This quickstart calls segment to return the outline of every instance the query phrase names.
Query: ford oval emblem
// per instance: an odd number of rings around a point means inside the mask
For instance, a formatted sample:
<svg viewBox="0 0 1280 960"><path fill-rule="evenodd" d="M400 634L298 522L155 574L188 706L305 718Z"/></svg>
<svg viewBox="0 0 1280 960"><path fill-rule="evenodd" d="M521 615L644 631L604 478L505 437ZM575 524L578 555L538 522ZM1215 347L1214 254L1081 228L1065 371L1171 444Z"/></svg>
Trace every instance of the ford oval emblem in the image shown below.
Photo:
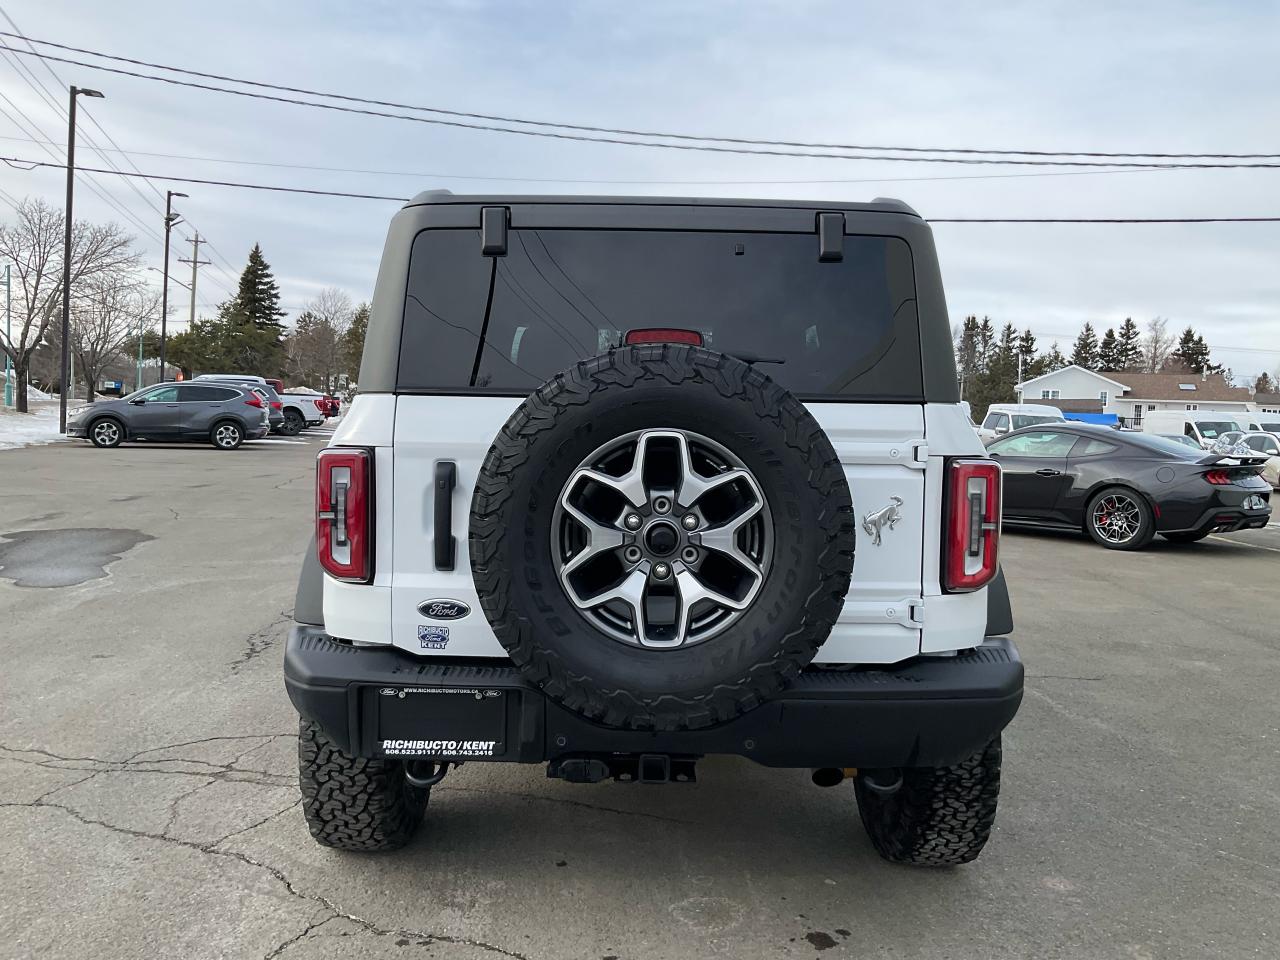
<svg viewBox="0 0 1280 960"><path fill-rule="evenodd" d="M417 606L418 612L424 617L431 619L451 621L461 619L469 615L471 609L467 604L460 601L449 599L435 599L424 601Z"/></svg>

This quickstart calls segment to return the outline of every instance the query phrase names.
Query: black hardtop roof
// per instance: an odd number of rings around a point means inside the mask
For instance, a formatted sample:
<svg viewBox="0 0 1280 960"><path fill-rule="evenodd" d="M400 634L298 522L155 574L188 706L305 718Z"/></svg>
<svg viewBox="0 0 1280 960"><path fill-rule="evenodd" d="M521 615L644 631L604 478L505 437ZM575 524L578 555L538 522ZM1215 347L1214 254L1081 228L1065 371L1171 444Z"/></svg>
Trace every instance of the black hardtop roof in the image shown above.
<svg viewBox="0 0 1280 960"><path fill-rule="evenodd" d="M446 188L420 192L405 205L410 207L434 204L476 205L545 204L622 205L736 207L749 207L842 210L877 213L904 214L919 218L920 214L903 201L891 198L876 198L869 202L842 202L815 200L749 199L743 198L639 196L482 194L456 194Z"/></svg>

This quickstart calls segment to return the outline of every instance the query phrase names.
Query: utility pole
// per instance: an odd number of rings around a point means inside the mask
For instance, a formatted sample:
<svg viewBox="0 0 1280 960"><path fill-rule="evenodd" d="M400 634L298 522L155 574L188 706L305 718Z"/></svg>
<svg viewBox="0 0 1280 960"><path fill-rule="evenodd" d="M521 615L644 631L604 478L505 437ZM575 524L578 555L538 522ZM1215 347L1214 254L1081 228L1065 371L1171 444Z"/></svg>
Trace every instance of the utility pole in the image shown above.
<svg viewBox="0 0 1280 960"><path fill-rule="evenodd" d="M195 322L197 294L197 279L198 267L202 265L209 265L211 261L199 259L199 247L202 242L197 230L191 241L193 248L193 254L191 259L179 259L183 263L190 263L192 267L192 276L190 288L190 306L189 321L192 326Z"/></svg>
<svg viewBox="0 0 1280 960"><path fill-rule="evenodd" d="M172 227L181 219L172 212L171 204L173 197L187 198L186 194L170 191L166 192L166 208L164 221L164 259L162 297L161 334L159 355L160 365L160 377L163 381L166 361L167 329L167 299L168 293L170 234ZM142 342L140 333L139 356L139 389L141 384Z"/></svg>
<svg viewBox="0 0 1280 960"><path fill-rule="evenodd" d="M60 433L66 434L68 393L70 376L69 363L71 272L75 133L77 97L81 95L96 98L105 96L100 92L71 85L69 89L68 138L66 172L66 196L63 265L59 421Z"/></svg>
<svg viewBox="0 0 1280 960"><path fill-rule="evenodd" d="M6 352L5 357L5 374L4 405L8 407L13 407L13 386L12 382L13 370L12 360L7 350L12 349L11 324L11 266L6 263L5 270L6 304L5 323Z"/></svg>

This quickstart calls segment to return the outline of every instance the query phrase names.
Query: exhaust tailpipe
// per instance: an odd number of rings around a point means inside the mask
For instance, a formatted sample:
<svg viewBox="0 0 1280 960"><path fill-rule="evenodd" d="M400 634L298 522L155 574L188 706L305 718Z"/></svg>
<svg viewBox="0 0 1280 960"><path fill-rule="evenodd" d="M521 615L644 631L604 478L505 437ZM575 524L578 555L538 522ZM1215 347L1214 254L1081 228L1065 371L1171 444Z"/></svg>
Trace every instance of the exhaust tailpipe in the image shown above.
<svg viewBox="0 0 1280 960"><path fill-rule="evenodd" d="M814 784L821 787L832 787L841 783L845 778L845 771L840 768L816 768L811 770L811 779Z"/></svg>

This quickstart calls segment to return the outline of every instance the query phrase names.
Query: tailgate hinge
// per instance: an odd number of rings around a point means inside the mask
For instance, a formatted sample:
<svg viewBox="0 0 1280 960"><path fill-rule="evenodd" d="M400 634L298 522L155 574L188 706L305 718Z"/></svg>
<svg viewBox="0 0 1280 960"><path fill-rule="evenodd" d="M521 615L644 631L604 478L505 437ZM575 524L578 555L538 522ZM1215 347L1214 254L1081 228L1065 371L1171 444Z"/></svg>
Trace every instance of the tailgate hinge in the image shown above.
<svg viewBox="0 0 1280 960"><path fill-rule="evenodd" d="M922 465L927 464L929 453L928 441L922 440L912 442L913 459L914 463Z"/></svg>

